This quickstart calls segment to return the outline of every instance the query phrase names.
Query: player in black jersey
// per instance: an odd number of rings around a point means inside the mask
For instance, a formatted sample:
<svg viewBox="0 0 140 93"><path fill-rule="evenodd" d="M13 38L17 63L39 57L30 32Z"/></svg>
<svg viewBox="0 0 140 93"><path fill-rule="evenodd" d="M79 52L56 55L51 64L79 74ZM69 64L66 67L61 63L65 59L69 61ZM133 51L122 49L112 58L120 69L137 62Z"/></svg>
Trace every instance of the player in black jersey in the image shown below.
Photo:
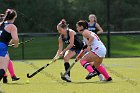
<svg viewBox="0 0 140 93"><path fill-rule="evenodd" d="M57 29L60 35L58 39L59 44L58 46L58 50L56 54L56 56L60 56L60 57L64 56L64 66L66 71L70 66L69 61L70 57L71 58L75 55L79 53L81 50L84 44L83 43L78 37L79 36L77 36L75 31L69 28L68 27L68 26L65 20L63 18L60 23L57 25ZM65 81L70 82L71 82L70 77L70 71L66 76L65 74L65 79L66 77ZM63 50L63 43L67 44L67 45Z"/></svg>
<svg viewBox="0 0 140 93"><path fill-rule="evenodd" d="M97 23L97 19L95 15L94 14L90 14L89 16L88 29L88 30L93 32L97 34L101 34L103 31L103 30L99 24Z"/></svg>
<svg viewBox="0 0 140 93"><path fill-rule="evenodd" d="M10 44L14 44L13 48L14 46L15 48L18 47L19 38L18 37L17 31L17 27L13 24L17 16L17 14L15 10L11 9L7 9L5 13L4 19L2 23L0 25L0 80L1 80L5 73L7 69L8 63L10 59L8 53L8 45Z"/></svg>
<svg viewBox="0 0 140 93"><path fill-rule="evenodd" d="M12 81L15 81L21 79L17 77L16 77L13 64L12 60L9 60L8 66L8 70L11 76ZM5 18L5 14L0 14L0 24L2 24L3 23ZM8 83L7 76L6 72L3 78L3 83Z"/></svg>

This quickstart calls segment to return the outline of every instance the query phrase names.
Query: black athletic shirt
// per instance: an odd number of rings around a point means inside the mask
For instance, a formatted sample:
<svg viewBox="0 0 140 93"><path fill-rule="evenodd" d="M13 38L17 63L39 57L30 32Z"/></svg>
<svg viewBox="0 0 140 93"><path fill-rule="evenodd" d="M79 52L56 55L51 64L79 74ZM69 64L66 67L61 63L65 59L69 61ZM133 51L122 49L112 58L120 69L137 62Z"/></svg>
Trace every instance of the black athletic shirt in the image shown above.
<svg viewBox="0 0 140 93"><path fill-rule="evenodd" d="M10 24L11 23L7 23L5 22L1 24L0 29L0 42L2 42L8 44L12 38L11 33L8 32L4 29L6 25Z"/></svg>
<svg viewBox="0 0 140 93"><path fill-rule="evenodd" d="M88 30L93 32L97 34L96 23L95 23L92 25L91 26L89 22L88 25Z"/></svg>
<svg viewBox="0 0 140 93"><path fill-rule="evenodd" d="M78 36L75 34L74 37L74 46L71 48L80 49L81 50L82 49L84 44L83 44L82 40L80 40ZM68 29L67 32L67 37L65 39L64 35L61 35L61 37L64 43L66 44L70 44L69 39L70 41L70 37L69 34L70 30L73 31L70 29Z"/></svg>

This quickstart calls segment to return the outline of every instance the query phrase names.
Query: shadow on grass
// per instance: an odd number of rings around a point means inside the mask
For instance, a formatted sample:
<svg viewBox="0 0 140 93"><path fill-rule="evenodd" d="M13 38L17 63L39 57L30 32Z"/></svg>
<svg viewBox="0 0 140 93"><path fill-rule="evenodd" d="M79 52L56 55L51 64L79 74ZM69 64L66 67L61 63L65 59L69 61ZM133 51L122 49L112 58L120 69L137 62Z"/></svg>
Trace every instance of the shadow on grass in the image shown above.
<svg viewBox="0 0 140 93"><path fill-rule="evenodd" d="M89 83L96 84L105 84L112 83L116 83L112 81L106 82L108 81L100 81L88 82L80 81L78 82L71 82L74 84L91 84Z"/></svg>
<svg viewBox="0 0 140 93"><path fill-rule="evenodd" d="M13 83L6 83L4 84L11 85L26 85L30 83L21 83L15 82Z"/></svg>

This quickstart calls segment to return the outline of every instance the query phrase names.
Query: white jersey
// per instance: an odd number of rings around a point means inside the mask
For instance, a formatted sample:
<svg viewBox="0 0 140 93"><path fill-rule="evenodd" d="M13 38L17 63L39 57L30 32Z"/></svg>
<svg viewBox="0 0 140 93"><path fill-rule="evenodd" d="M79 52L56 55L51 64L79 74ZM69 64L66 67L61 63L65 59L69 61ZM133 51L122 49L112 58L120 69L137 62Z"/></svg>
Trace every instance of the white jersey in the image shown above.
<svg viewBox="0 0 140 93"><path fill-rule="evenodd" d="M91 51L98 55L100 57L105 57L106 53L106 49L104 45L101 41L99 37L93 32L89 32L92 34L90 35L94 37L94 38L91 44L91 49L92 47ZM87 42L88 42L87 38L84 37L84 41Z"/></svg>

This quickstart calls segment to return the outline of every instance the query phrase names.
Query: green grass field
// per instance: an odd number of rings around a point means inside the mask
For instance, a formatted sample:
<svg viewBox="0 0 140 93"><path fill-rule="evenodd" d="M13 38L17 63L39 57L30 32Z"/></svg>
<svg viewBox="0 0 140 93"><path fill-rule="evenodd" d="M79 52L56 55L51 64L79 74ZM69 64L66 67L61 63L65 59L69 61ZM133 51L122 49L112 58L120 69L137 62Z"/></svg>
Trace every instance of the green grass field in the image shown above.
<svg viewBox="0 0 140 93"><path fill-rule="evenodd" d="M113 82L103 82L99 81L98 77L95 77L88 81L84 79L87 74L88 74L86 70L81 66L79 62L75 65L71 71L71 78L73 82L72 83L68 83L64 82L60 79L60 72L64 72L63 62L60 58L56 63L52 64L43 70L43 71L32 78L29 79L25 77L27 73L32 73L38 69L34 69L38 67L39 68L47 63L51 61L52 60L30 60L22 62L20 61L14 61L15 71L17 75L21 78L20 80L16 82L12 82L10 76L8 77L9 83L7 84L3 84L1 80L0 85L0 90L4 93L139 93L140 89L140 58L106 58L103 62L108 71L113 78ZM75 60L73 59L69 61L72 63ZM25 81L29 80L29 82ZM29 64L32 63L33 65ZM34 65L35 67L32 66Z"/></svg>
<svg viewBox="0 0 140 93"><path fill-rule="evenodd" d="M35 39L30 42L25 44L24 53L24 58L27 59L40 59L53 58L53 57L55 54L57 50L58 46L58 36L47 36L45 37L32 37ZM140 42L139 44L140 36L138 35L131 35L133 36L127 35L129 36L125 35L127 36L111 36L111 43L110 47L111 57L127 57L136 56L140 56ZM19 48L15 49L11 47L10 49L9 47L9 52L11 55L9 56L13 59L22 59L22 45L20 45ZM106 46L107 48L107 40L106 36L100 36L101 39ZM28 39L26 36L25 40L29 40L29 36ZM82 40L82 37L81 38Z"/></svg>

